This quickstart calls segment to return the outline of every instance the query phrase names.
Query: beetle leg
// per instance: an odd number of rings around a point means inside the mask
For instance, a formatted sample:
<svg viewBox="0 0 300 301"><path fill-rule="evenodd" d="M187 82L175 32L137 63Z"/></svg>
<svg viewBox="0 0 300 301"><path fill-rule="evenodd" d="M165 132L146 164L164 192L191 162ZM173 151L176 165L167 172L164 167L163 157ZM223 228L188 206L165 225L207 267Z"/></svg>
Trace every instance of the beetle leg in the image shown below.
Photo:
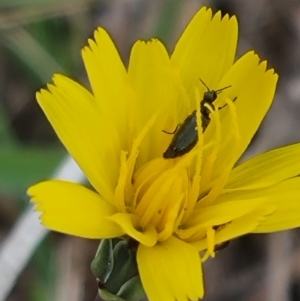
<svg viewBox="0 0 300 301"><path fill-rule="evenodd" d="M181 123L179 123L176 127L174 131L173 132L169 132L164 130L161 131L167 134L175 134L178 130L181 125Z"/></svg>
<svg viewBox="0 0 300 301"><path fill-rule="evenodd" d="M222 106L217 108L219 110L220 110L227 106L228 105L226 102L226 104ZM236 102L234 101L238 98L236 97L232 100L232 102Z"/></svg>

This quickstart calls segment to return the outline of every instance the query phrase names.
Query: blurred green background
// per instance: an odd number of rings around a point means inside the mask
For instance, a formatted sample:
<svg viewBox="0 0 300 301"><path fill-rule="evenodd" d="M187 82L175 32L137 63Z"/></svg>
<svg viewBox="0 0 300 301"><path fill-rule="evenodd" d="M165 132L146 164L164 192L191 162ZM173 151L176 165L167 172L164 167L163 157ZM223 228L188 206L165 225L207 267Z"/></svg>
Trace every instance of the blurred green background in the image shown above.
<svg viewBox="0 0 300 301"><path fill-rule="evenodd" d="M225 13L237 14L240 26L240 42L237 57L251 49L255 49L280 75L278 93L272 108L250 147L246 157L274 147L300 141L300 21L300 1L288 1L215 0L210 1L182 0L70 0L0 0L0 248L18 219L28 205L26 190L30 184L50 177L67 154L35 101L35 92L45 86L55 72L61 72L79 81L88 84L81 58L80 51L97 26L104 26L113 38L126 65L135 39L147 39L154 37L160 38L171 52L184 27L199 8L204 5L212 6L215 12L220 9ZM274 295L282 301L300 301L300 266L299 231L294 231L284 236L277 236L271 239L265 236L248 236L232 243L230 247L218 254L217 259L206 264L206 300L216 301L237 300L274 300ZM93 301L97 292L96 284L89 270L89 266L97 247L98 242L79 239L52 233L40 244L6 300L50 301L54 300ZM281 278L274 280L268 271L279 269ZM282 271L275 265L285 263Z"/></svg>

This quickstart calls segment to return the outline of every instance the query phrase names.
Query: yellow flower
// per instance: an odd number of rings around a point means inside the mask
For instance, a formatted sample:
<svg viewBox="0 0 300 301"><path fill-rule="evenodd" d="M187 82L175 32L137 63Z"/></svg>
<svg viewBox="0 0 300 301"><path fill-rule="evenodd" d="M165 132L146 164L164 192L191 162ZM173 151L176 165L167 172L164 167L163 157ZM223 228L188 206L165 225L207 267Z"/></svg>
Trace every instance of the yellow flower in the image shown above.
<svg viewBox="0 0 300 301"><path fill-rule="evenodd" d="M147 295L151 301L198 300L204 293L199 252L206 251L203 259L215 255L215 249L219 244L248 233L266 233L298 227L300 223L300 178L296 177L300 172L300 143L271 151L251 159L236 167L236 163L245 150L266 114L272 102L278 77L254 52L249 52L234 63L238 31L236 17L222 17L220 11L213 16L211 9L202 8L195 16L180 38L171 57L160 42L154 39L148 42L137 41L132 48L128 70L123 64L115 47L108 34L102 28L96 29L94 39L81 51L91 85L92 93L74 81L62 75L56 75L47 90L41 90L37 95L38 102L64 145L83 170L95 191L71 182L52 180L40 183L29 188L28 192L41 215L41 222L50 229L87 238L102 239L127 235L138 242L137 259L140 276ZM198 130L198 143L192 150L174 160L161 157L174 137L163 132L170 132L197 108L197 123L201 129L200 101L207 90L200 78L210 89L215 90L230 86L219 93L214 104L216 108L227 105L218 111L210 107L210 123L204 133Z"/></svg>

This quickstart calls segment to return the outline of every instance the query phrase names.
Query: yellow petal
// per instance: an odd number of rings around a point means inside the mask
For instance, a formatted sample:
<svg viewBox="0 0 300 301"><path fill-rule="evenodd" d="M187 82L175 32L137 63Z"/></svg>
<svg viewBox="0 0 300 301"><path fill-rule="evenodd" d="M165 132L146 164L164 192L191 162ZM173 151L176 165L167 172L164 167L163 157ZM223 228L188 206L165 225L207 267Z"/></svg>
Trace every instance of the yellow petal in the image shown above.
<svg viewBox="0 0 300 301"><path fill-rule="evenodd" d="M230 175L229 181L226 185L225 191L249 189L255 189L270 186L289 178L299 175L300 171L300 143L288 146L269 151L250 159L233 169Z"/></svg>
<svg viewBox="0 0 300 301"><path fill-rule="evenodd" d="M236 162L250 142L266 114L269 109L274 97L278 76L273 69L266 71L266 62L259 63L259 57L252 52L249 52L236 62L223 79L224 84L230 83L231 87L223 92L232 100L237 97L234 103L236 110L237 121L239 129L240 140L236 154ZM234 147L232 144L228 144L227 149L223 149L218 155L212 179L218 177L228 164L228 159L231 155ZM231 121L231 114L228 114L227 108L220 110L220 115L222 127L222 140L227 134ZM214 133L214 127L210 125L207 130L206 135L213 137Z"/></svg>
<svg viewBox="0 0 300 301"><path fill-rule="evenodd" d="M33 203L36 203L35 210L42 212L41 218L42 224L51 229L60 232L87 238L110 238L120 236L124 234L123 230L115 223L105 218L112 215L116 212L116 208L104 200L96 193L78 184L64 181L53 180L39 183L29 188L27 193L31 196Z"/></svg>
<svg viewBox="0 0 300 301"><path fill-rule="evenodd" d="M300 178L298 177L283 182L276 185L270 188L265 190L264 194L268 197L267 202L271 204L275 204L277 208L275 212L262 223L255 229L254 233L267 233L279 231L296 228L300 226Z"/></svg>
<svg viewBox="0 0 300 301"><path fill-rule="evenodd" d="M148 42L139 41L134 44L131 54L128 73L130 86L132 87L132 95L131 100L132 104L130 110L132 121L134 127L135 135L143 128L146 122L150 119L160 110L164 115L160 114L148 135L145 137L140 149L141 156L148 154L147 160L150 160L161 155L168 139L167 135L161 131L166 128L166 111L176 112L176 106L174 105L176 100L177 84L174 80L174 76L171 71L169 56L164 46L157 40L153 39Z"/></svg>
<svg viewBox="0 0 300 301"><path fill-rule="evenodd" d="M188 244L174 237L172 237L167 240L158 244L153 247L147 247L141 244L138 249L137 256L138 265L142 283L149 301L186 301L191 300L195 301L203 297L204 292L202 276L202 270L199 255L195 248Z"/></svg>
<svg viewBox="0 0 300 301"><path fill-rule="evenodd" d="M219 225L227 223L233 220L245 215L249 212L252 212L256 208L264 204L264 198L257 196L256 199L245 200L242 202L239 200L234 201L232 200L218 204L202 208L198 206L199 209L194 210L192 214L185 224L184 223L184 228L192 227L194 226L205 227Z"/></svg>
<svg viewBox="0 0 300 301"><path fill-rule="evenodd" d="M237 219L233 220L230 224L226 225L219 231L215 234L215 242L214 240L215 245L237 238L243 235L248 234L255 231L256 228L262 223L269 218L270 215L274 212L276 207L272 205L264 205L259 207L253 211ZM208 247L207 238L202 239L198 240L191 243L199 252L207 249Z"/></svg>
<svg viewBox="0 0 300 301"><path fill-rule="evenodd" d="M102 112L106 112L103 117L102 122L106 122L106 125L111 123L116 126L118 134L120 134L119 139L122 140L123 148L124 149L124 145L127 140L125 139L127 126L127 119L128 101L126 89L127 81L127 73L119 54L113 42L107 32L103 28L98 28L94 34L94 40L90 39L89 42L89 46L84 47L82 51L82 55L86 69L93 92L97 100L97 104Z"/></svg>
<svg viewBox="0 0 300 301"><path fill-rule="evenodd" d="M273 232L283 230L299 227L300 225L300 185L300 177L296 177L284 181L270 187L265 188L241 191L231 192L220 196L215 202L217 203L221 203L229 201L238 200L241 202L257 198L265 198L264 205L271 205L276 207L276 211L272 215L267 218L265 222L260 225L254 232L261 233Z"/></svg>
<svg viewBox="0 0 300 301"><path fill-rule="evenodd" d="M51 124L59 138L72 156L77 162L95 189L107 200L112 202L113 198L113 192L117 179L116 173L118 170L119 158L117 140L112 131L109 131L110 139L106 139L107 132L94 98L89 92L77 83L66 77L58 74L54 76L54 85L47 85L50 91L42 90L37 94L37 100ZM107 157L109 153L110 159L108 163ZM116 155L116 160L111 158Z"/></svg>
<svg viewBox="0 0 300 301"><path fill-rule="evenodd" d="M235 220L227 226L226 226L217 233L216 238L216 243L221 243L238 237L249 233L254 231L262 223L267 220L276 210L276 206L271 204L267 204L260 207L246 215L240 218Z"/></svg>
<svg viewBox="0 0 300 301"><path fill-rule="evenodd" d="M237 220L242 219L250 213L256 211L260 212L260 208L266 207L265 202L264 204L265 198L259 198L246 200L242 202L238 200L234 201L229 200L225 202L219 204L206 207L198 209L195 210L187 221L177 233L178 237L187 241L192 242L201 239L208 229L216 226L230 224L230 225L235 224ZM275 208L271 205L271 209Z"/></svg>
<svg viewBox="0 0 300 301"><path fill-rule="evenodd" d="M216 86L222 77L232 65L234 60L237 42L238 27L236 17L224 16L222 20L220 11L212 17L212 10L203 7L194 17L183 33L176 46L171 59L172 65L175 69L179 69L180 76L187 91L193 95L194 91L193 87L200 78L212 89L216 89Z"/></svg>
<svg viewBox="0 0 300 301"><path fill-rule="evenodd" d="M98 28L94 33L94 40L89 39L89 46L84 47L82 51L82 55L92 89L95 96L100 102L103 99L107 99L112 100L116 104L122 100L120 99L115 99L116 94L119 89L124 87L124 82L127 76L126 71L118 52L113 42L107 32L102 28Z"/></svg>
<svg viewBox="0 0 300 301"><path fill-rule="evenodd" d="M126 234L131 237L140 242L140 243L150 247L154 245L157 241L157 233L155 228L150 224L147 225L145 229L138 229L139 227L139 222L138 217L132 214L121 213L117 213L108 218L108 220L114 221L115 223L119 225Z"/></svg>

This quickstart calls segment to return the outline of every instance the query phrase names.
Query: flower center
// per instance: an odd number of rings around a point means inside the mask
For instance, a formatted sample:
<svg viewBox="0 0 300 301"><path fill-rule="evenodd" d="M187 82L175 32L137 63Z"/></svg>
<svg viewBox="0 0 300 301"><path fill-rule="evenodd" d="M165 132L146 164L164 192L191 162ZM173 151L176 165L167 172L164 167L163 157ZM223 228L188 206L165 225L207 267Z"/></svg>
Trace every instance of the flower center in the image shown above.
<svg viewBox="0 0 300 301"><path fill-rule="evenodd" d="M234 105L231 100L225 99L232 121L230 126L226 128L225 136L222 131L220 114L218 110L210 108L211 123L213 127L211 133L198 131L198 143L192 150L183 156L175 159L165 159L161 156L148 162L136 170L136 163L139 153L139 147L145 136L150 130L156 120L155 116L147 123L133 143L130 154L121 152L121 172L115 194L116 201L119 212L134 214L139 219L139 228L144 229L150 224L157 230L158 241L162 241L173 235L187 241L192 241L207 238L210 252L213 252L215 243L214 234L216 230L215 224L204 223L194 217L194 212L211 205L216 198L222 191L234 162L216 178L214 172L218 156L228 143L236 143L239 137ZM201 124L200 108L198 103L197 114L197 124Z"/></svg>

